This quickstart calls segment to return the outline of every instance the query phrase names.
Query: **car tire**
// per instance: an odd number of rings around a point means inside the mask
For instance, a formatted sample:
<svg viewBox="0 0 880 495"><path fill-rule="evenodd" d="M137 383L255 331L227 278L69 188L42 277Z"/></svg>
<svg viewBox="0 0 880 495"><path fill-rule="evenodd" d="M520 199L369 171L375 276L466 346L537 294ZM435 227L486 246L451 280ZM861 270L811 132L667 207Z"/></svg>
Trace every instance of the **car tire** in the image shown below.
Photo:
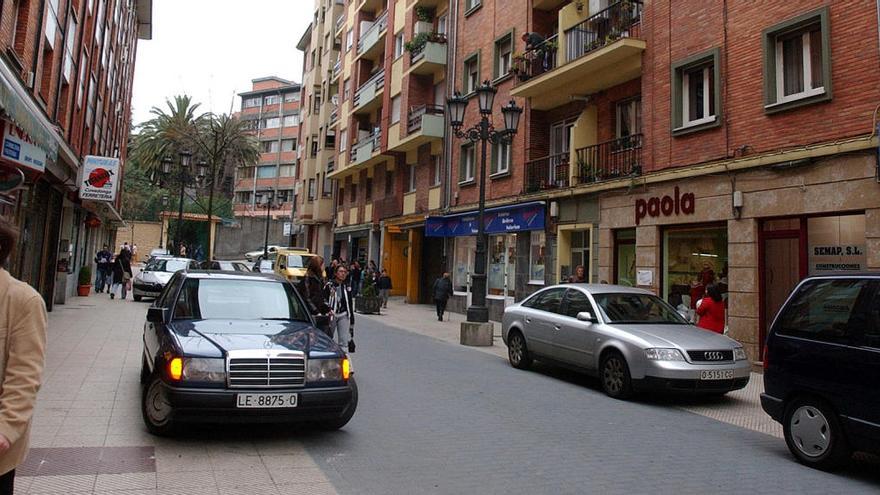
<svg viewBox="0 0 880 495"><path fill-rule="evenodd" d="M168 400L166 390L161 380L158 376L153 375L148 380L147 385L143 387L141 404L142 412L142 417L147 429L151 434L159 436L167 436L172 435L175 431L175 424L173 421L173 410Z"/></svg>
<svg viewBox="0 0 880 495"><path fill-rule="evenodd" d="M824 401L810 397L801 397L792 401L787 405L783 421L784 438L790 451L799 462L809 467L828 471L839 467L850 459L852 453L836 412Z"/></svg>
<svg viewBox="0 0 880 495"><path fill-rule="evenodd" d="M140 302L142 300L142 296L138 295L133 295L133 300L136 302Z"/></svg>
<svg viewBox="0 0 880 495"><path fill-rule="evenodd" d="M605 354L601 361L599 371L599 377L600 385L604 393L610 397L622 400L630 398L633 394L632 381L628 365L622 354L616 351L612 351Z"/></svg>
<svg viewBox="0 0 880 495"><path fill-rule="evenodd" d="M356 410L358 403L358 388L355 380L353 377L348 381L352 389L352 400L349 407L342 416L328 420L318 422L317 426L322 430L331 431L337 430L343 428L352 418Z"/></svg>
<svg viewBox="0 0 880 495"><path fill-rule="evenodd" d="M508 343L507 341L509 363L513 368L524 370L529 369L532 363L532 358L528 350L524 337L520 331L514 329L508 336Z"/></svg>
<svg viewBox="0 0 880 495"><path fill-rule="evenodd" d="M146 357L142 357L142 365L140 373L140 384L145 385L149 379L150 373Z"/></svg>

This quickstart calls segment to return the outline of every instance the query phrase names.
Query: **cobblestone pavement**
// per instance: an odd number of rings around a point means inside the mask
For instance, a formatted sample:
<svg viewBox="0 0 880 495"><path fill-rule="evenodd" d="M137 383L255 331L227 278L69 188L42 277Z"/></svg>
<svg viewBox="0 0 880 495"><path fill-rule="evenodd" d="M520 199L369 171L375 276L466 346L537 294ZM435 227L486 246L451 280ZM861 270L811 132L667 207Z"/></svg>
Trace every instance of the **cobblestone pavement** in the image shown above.
<svg viewBox="0 0 880 495"><path fill-rule="evenodd" d="M752 373L750 382L744 389L732 392L721 398L690 400L676 399L675 406L688 411L728 423L782 438L782 427L763 412L760 405L760 394L763 390L763 379L760 373ZM370 315L365 317L384 324L434 338L441 341L460 346L460 323L466 320L465 315L447 312L443 323L437 320L434 307L429 305L414 305L404 303L400 296L390 299L388 309L383 309L380 316ZM495 339L492 347L469 347L507 360L507 349L502 340L500 323L493 321Z"/></svg>

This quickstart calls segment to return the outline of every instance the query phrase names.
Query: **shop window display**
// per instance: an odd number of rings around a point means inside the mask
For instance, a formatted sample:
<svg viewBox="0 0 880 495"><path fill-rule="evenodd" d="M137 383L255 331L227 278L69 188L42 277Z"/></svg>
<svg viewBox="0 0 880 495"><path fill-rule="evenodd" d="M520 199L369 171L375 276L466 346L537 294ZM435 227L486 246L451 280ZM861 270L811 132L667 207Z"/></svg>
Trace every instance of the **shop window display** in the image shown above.
<svg viewBox="0 0 880 495"><path fill-rule="evenodd" d="M669 303L692 316L696 307L696 303L704 296L708 285L714 283L719 284L723 299L727 300L728 253L727 232L726 227L711 227L707 228L671 229L664 232L663 241L663 296Z"/></svg>
<svg viewBox="0 0 880 495"><path fill-rule="evenodd" d="M476 237L472 236L456 237L455 242L453 278L453 283L454 291L459 292L467 292L469 288L470 282L469 278L474 269L474 259L476 248Z"/></svg>
<svg viewBox="0 0 880 495"><path fill-rule="evenodd" d="M534 284L543 284L545 275L546 238L546 234L541 231L533 231L530 235L530 250L529 283Z"/></svg>
<svg viewBox="0 0 880 495"><path fill-rule="evenodd" d="M516 253L516 234L507 235L489 236L489 243L488 288L488 294L498 296L513 297L514 291L514 285Z"/></svg>

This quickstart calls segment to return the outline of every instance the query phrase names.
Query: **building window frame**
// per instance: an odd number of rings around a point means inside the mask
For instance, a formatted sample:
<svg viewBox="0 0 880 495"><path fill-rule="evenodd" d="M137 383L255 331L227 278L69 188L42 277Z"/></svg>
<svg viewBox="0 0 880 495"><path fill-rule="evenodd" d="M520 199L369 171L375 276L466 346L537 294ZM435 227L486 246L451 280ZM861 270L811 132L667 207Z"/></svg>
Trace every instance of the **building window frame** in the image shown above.
<svg viewBox="0 0 880 495"><path fill-rule="evenodd" d="M464 4L465 10L464 17L468 17L478 10L482 7L482 0L465 0Z"/></svg>
<svg viewBox="0 0 880 495"><path fill-rule="evenodd" d="M417 164L408 164L407 167L407 188L406 193L414 193L416 190L416 184Z"/></svg>
<svg viewBox="0 0 880 495"><path fill-rule="evenodd" d="M460 154L459 175L459 185L475 183L476 147L474 143L466 143L461 146Z"/></svg>
<svg viewBox="0 0 880 495"><path fill-rule="evenodd" d="M467 96L474 95L476 89L481 83L480 79L481 59L481 53L479 49L465 57L463 62L462 83L463 93ZM472 63L476 69L475 76L471 76L473 71L468 71Z"/></svg>
<svg viewBox="0 0 880 495"><path fill-rule="evenodd" d="M405 37L404 32L402 29L400 32L395 34L394 53L394 58L395 60L400 57L405 53Z"/></svg>
<svg viewBox="0 0 880 495"><path fill-rule="evenodd" d="M437 187L441 185L442 171L442 163L443 165L442 155L433 155L433 161L432 168L433 166L432 181L432 187Z"/></svg>
<svg viewBox="0 0 880 495"><path fill-rule="evenodd" d="M511 75L511 71L513 62L513 54L515 47L515 28L512 28L494 40L493 48L493 80L497 81ZM506 54L501 50L502 46L505 42L508 44Z"/></svg>
<svg viewBox="0 0 880 495"><path fill-rule="evenodd" d="M672 64L672 82L671 86L673 91L672 134L678 136L720 126L722 121L722 114L720 60L720 49L716 47L689 57ZM688 76L697 71L702 71L704 116L693 120L689 120L690 86L690 80ZM708 114L711 109L712 113Z"/></svg>
<svg viewBox="0 0 880 495"><path fill-rule="evenodd" d="M492 144L491 152L490 173L490 178L498 178L510 175L512 148L512 142L506 139L502 140Z"/></svg>
<svg viewBox="0 0 880 495"><path fill-rule="evenodd" d="M391 103L390 124L393 125L399 123L401 119L402 94L399 94L391 98Z"/></svg>

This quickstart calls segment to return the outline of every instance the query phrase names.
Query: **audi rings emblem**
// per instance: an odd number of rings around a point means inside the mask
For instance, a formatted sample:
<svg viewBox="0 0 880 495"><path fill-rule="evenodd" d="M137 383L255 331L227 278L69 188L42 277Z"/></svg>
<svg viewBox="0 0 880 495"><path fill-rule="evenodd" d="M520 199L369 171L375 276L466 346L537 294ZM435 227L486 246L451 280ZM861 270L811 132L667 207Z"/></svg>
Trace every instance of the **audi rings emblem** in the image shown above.
<svg viewBox="0 0 880 495"><path fill-rule="evenodd" d="M723 354L722 352L718 351L712 351L708 352L704 352L704 359L708 361L715 361L722 360L724 359Z"/></svg>

